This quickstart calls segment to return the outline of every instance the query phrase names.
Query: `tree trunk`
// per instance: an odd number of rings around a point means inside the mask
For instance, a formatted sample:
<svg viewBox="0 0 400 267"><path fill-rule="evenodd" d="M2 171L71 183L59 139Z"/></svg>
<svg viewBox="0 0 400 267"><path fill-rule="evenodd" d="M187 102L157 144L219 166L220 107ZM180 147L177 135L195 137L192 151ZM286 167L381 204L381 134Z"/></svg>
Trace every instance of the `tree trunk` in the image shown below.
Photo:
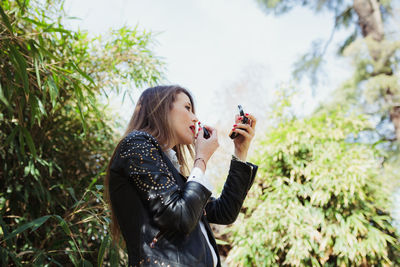
<svg viewBox="0 0 400 267"><path fill-rule="evenodd" d="M394 124L396 134L396 138L399 142L400 138L400 106L395 106L391 108L390 113L390 118L393 124Z"/></svg>
<svg viewBox="0 0 400 267"><path fill-rule="evenodd" d="M380 10L380 5L378 0L354 0L353 5L354 9L358 16L358 22L361 29L363 37L370 40L366 42L377 42L379 43L383 41L384 37L384 30L382 18ZM392 94L387 94L385 98L387 102L391 105L389 112L390 119L394 126L397 140L400 140L400 105L396 101L391 101L397 97ZM374 61L379 61L382 52L379 46L373 45L369 46L368 45L370 54Z"/></svg>
<svg viewBox="0 0 400 267"><path fill-rule="evenodd" d="M382 41L384 36L384 31L382 19L379 4L377 0L354 0L353 4L355 12L358 14L359 21L359 25L362 31L363 37L372 37L372 39L378 42Z"/></svg>

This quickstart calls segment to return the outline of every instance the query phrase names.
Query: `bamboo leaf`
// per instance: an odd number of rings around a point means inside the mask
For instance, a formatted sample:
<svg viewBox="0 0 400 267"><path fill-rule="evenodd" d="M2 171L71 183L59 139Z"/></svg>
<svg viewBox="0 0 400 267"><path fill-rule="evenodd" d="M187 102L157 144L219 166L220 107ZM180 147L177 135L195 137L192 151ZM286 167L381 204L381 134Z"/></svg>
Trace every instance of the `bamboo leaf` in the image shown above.
<svg viewBox="0 0 400 267"><path fill-rule="evenodd" d="M1 84L0 85L0 99L11 112L13 112L13 110L10 105L4 94L4 92L3 92Z"/></svg>
<svg viewBox="0 0 400 267"><path fill-rule="evenodd" d="M23 83L25 93L28 93L29 89L29 84L27 70L27 66L26 61L19 51L15 47L14 45L10 45L11 55L14 57L18 64L17 64L19 68L19 72L16 73L20 76Z"/></svg>
<svg viewBox="0 0 400 267"><path fill-rule="evenodd" d="M26 21L41 27L43 28L46 27L50 26L48 25L50 24L44 23L40 21L35 20L28 17L22 17L22 19Z"/></svg>
<svg viewBox="0 0 400 267"><path fill-rule="evenodd" d="M50 99L53 109L56 105L56 101L59 93L59 91L56 84L55 83L53 77L50 77L47 83L48 84Z"/></svg>
<svg viewBox="0 0 400 267"><path fill-rule="evenodd" d="M40 112L38 106L37 98L32 94L30 94L29 99L30 106L31 108L31 112L30 116L31 120L31 128L32 126L33 125L36 118L40 119L40 115L38 113Z"/></svg>
<svg viewBox="0 0 400 267"><path fill-rule="evenodd" d="M48 28L44 29L44 32L57 32L64 33L72 37L72 36L71 32L65 29L61 28Z"/></svg>
<svg viewBox="0 0 400 267"><path fill-rule="evenodd" d="M5 147L7 147L10 143L13 139L14 141L15 136L19 129L19 126L16 126L11 132L9 136L7 138L4 144Z"/></svg>
<svg viewBox="0 0 400 267"><path fill-rule="evenodd" d="M25 127L21 127L25 137L25 139L29 148L29 149L35 159L37 157L36 152L35 144L34 143L32 137L30 133Z"/></svg>
<svg viewBox="0 0 400 267"><path fill-rule="evenodd" d="M67 190L75 201L77 202L78 201L75 195L75 192L73 188L72 187L68 187Z"/></svg>
<svg viewBox="0 0 400 267"><path fill-rule="evenodd" d="M110 250L110 265L113 266L118 266L119 264L119 255L118 248L116 246L112 246Z"/></svg>
<svg viewBox="0 0 400 267"><path fill-rule="evenodd" d="M48 257L49 261L60 267L64 267L64 265L54 259L49 257L49 259Z"/></svg>
<svg viewBox="0 0 400 267"><path fill-rule="evenodd" d="M43 104L41 100L35 96L36 100L37 100L38 106L41 116L44 115L46 115L47 114Z"/></svg>
<svg viewBox="0 0 400 267"><path fill-rule="evenodd" d="M48 52L50 51L48 50L43 46L42 42L44 42L42 37L40 36L38 36L40 43L36 43L36 45L39 49L39 51L47 56L51 59L53 59L57 61L59 60L57 56L52 53Z"/></svg>
<svg viewBox="0 0 400 267"><path fill-rule="evenodd" d="M68 253L68 257L69 257L74 266L78 266L78 261L76 257L69 251L70 252L66 252Z"/></svg>
<svg viewBox="0 0 400 267"><path fill-rule="evenodd" d="M20 258L18 257L17 256L15 252L8 250L7 252L10 257L12 258L13 262L16 266L23 266Z"/></svg>
<svg viewBox="0 0 400 267"><path fill-rule="evenodd" d="M41 89L42 89L41 80L39 71L39 67L38 60L35 56L34 62L36 77L38 85L38 88Z"/></svg>
<svg viewBox="0 0 400 267"><path fill-rule="evenodd" d="M77 100L77 104L78 112L80 116L82 125L85 133L87 132L85 118L84 120L84 115L82 111L82 100L84 100L83 97L82 91L80 87L76 85L74 88L75 93Z"/></svg>
<svg viewBox="0 0 400 267"><path fill-rule="evenodd" d="M95 184L95 188L98 190L102 190L103 189L103 185L98 185L100 184L96 185Z"/></svg>
<svg viewBox="0 0 400 267"><path fill-rule="evenodd" d="M62 217L58 215L54 215L55 218L59 220L60 224L60 225L63 229L64 231L67 235L71 235L71 231L67 223Z"/></svg>
<svg viewBox="0 0 400 267"><path fill-rule="evenodd" d="M10 233L8 231L8 227L5 223L2 216L0 214L0 224L2 232L3 237L4 236L6 236ZM9 247L13 246L12 245L12 243L9 239L7 242L6 240L6 245Z"/></svg>
<svg viewBox="0 0 400 267"><path fill-rule="evenodd" d="M19 143L21 155L24 155L25 153L25 144L24 139L22 126L20 127L19 128Z"/></svg>
<svg viewBox="0 0 400 267"><path fill-rule="evenodd" d="M92 84L94 84L94 82L92 78L86 73L79 68L75 63L73 63L71 64L73 68L77 71L84 77Z"/></svg>
<svg viewBox="0 0 400 267"><path fill-rule="evenodd" d="M93 267L93 264L90 262L82 258L80 261L78 266L81 267Z"/></svg>
<svg viewBox="0 0 400 267"><path fill-rule="evenodd" d="M105 250L108 245L109 241L109 235L108 235L104 237L101 243L99 250L97 262L98 262L98 267L99 267L103 266L103 262L104 258Z"/></svg>
<svg viewBox="0 0 400 267"><path fill-rule="evenodd" d="M47 216L43 216L32 221L24 224L20 226L8 235L2 240L2 242L12 238L16 236L26 230L30 228L34 228L31 230L34 231L38 228L51 217L53 216L49 215L45 215Z"/></svg>
<svg viewBox="0 0 400 267"><path fill-rule="evenodd" d="M216 238L216 241L217 245L229 245L229 243L223 240Z"/></svg>
<svg viewBox="0 0 400 267"><path fill-rule="evenodd" d="M3 21L10 32L13 33L13 30L12 25L11 25L8 17L7 14L6 15L1 5L0 6L0 14L3 20Z"/></svg>

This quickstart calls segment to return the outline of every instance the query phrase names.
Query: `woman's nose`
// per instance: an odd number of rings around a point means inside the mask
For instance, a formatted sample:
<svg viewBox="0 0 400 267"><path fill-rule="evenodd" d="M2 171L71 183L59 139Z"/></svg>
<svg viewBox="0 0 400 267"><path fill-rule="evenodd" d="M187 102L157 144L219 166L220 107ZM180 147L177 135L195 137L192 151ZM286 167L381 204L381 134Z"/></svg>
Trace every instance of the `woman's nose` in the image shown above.
<svg viewBox="0 0 400 267"><path fill-rule="evenodd" d="M191 120L195 123L199 121L198 120L197 116L193 114L193 119Z"/></svg>

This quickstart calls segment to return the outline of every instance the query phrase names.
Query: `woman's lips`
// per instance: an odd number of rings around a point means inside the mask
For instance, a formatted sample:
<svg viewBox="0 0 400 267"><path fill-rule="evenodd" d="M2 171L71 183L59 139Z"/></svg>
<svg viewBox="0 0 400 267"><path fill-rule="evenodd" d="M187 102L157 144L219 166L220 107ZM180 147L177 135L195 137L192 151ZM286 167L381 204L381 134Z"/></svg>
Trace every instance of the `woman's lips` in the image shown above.
<svg viewBox="0 0 400 267"><path fill-rule="evenodd" d="M195 127L193 125L189 127L193 133L194 135L195 133Z"/></svg>

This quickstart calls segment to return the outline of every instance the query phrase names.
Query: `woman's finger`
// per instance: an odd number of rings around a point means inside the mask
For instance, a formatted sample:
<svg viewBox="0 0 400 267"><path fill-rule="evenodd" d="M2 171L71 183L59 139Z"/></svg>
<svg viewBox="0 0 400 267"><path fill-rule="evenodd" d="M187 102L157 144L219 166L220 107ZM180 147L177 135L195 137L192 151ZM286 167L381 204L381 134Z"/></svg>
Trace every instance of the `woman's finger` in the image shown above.
<svg viewBox="0 0 400 267"><path fill-rule="evenodd" d="M208 125L206 125L202 126L208 130L208 131L213 132L217 130L215 128Z"/></svg>
<svg viewBox="0 0 400 267"><path fill-rule="evenodd" d="M236 128L238 128L243 129L249 133L250 135L254 135L254 128L248 124L239 123L234 125L237 125L233 127Z"/></svg>
<svg viewBox="0 0 400 267"><path fill-rule="evenodd" d="M255 126L257 122L257 121L256 117L251 114L247 113L246 112L246 117L250 119L251 121L250 126L253 128L255 128Z"/></svg>
<svg viewBox="0 0 400 267"><path fill-rule="evenodd" d="M243 119L243 116L241 116L238 114L236 114L235 117L235 123L241 123Z"/></svg>
<svg viewBox="0 0 400 267"><path fill-rule="evenodd" d="M246 138L251 138L251 135L245 130L243 130L239 128L234 128L232 131L244 136Z"/></svg>

